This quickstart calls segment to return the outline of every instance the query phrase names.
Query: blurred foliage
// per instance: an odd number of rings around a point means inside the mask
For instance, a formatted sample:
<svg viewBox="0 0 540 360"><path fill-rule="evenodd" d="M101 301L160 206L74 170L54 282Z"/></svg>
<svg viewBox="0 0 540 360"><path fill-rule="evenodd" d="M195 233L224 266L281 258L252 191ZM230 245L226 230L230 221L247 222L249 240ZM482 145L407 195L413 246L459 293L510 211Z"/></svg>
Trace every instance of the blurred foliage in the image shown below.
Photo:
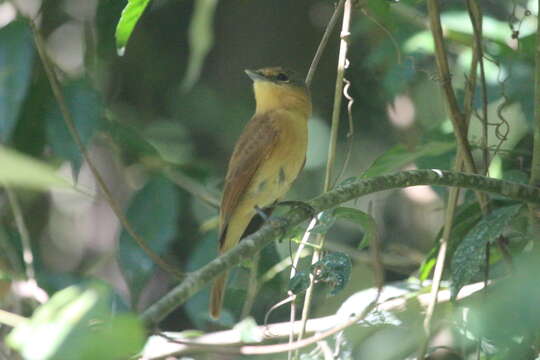
<svg viewBox="0 0 540 360"><path fill-rule="evenodd" d="M69 358L86 359L116 359L125 357L137 352L142 347L144 338L142 325L134 314L123 313L112 314L110 310L112 302L110 290L103 284L96 283L69 287L58 292L45 304L37 308L29 321L19 326L11 333L7 339L8 344L19 351L22 356L27 359L65 359Z"/></svg>
<svg viewBox="0 0 540 360"><path fill-rule="evenodd" d="M179 281L156 266L118 223L70 132L36 50L29 19L36 19L73 123L89 155L135 230L157 254L180 271L190 273L216 257L217 210L207 200L208 195L218 199L229 155L240 132L255 107L251 88L242 70L278 64L306 72L334 5L327 0L269 1L72 0L0 1L0 184L12 188L22 211L19 217L4 191L0 191L0 307L28 318L14 329L1 325L0 332L9 347L0 346L0 355L33 359L118 359L137 353L147 339L136 315L163 296ZM309 257L301 257L296 278L289 279L290 260L305 227L294 228L283 240L262 250L259 262L248 261L231 272L223 315L217 322L208 317L208 289L195 294L161 324L163 329L206 331L235 326L245 340L258 340L254 321L261 323L270 307L286 297L288 288L302 298L312 273L331 286L329 291L316 287L313 316L334 314L353 307L357 313L373 299L373 272L367 249L376 239L380 244L387 281L401 281L393 296L407 297L411 303L426 290L413 281L430 279L437 259L447 197L446 189L421 187L368 196L322 213L312 232L327 236L326 256L314 265ZM345 104L338 135L336 170L340 170L350 150L350 161L338 180L383 175L406 167L452 169L457 146L438 79L425 0L355 0L346 75L351 84L354 139L349 150ZM487 292L442 308L440 313L445 346L465 358L492 359L534 359L538 352L538 310L536 233L528 233L527 207L493 195L490 214L484 217L473 193L465 190L455 212L444 274L455 296L465 285L488 278L494 281ZM468 137L476 160L481 164L484 104L488 112L488 148L491 158L489 176L527 183L531 166L535 107L534 86L537 10L535 1L477 1L482 8L486 94L477 86ZM383 312L329 340L330 346L342 346L341 358L404 359L417 351L422 337L423 309L416 304L402 313ZM327 154L338 48L338 33L333 32L311 88L314 111L309 126L308 164L287 197L305 200L321 193ZM473 32L465 2L439 1L454 90L462 107L472 56ZM252 270L263 280L256 290L249 320L239 323ZM287 321L290 315L283 306L272 313L272 321ZM323 359L321 350L304 350L302 358ZM36 285L27 277L29 265L35 270ZM385 263L393 256L401 259L401 267ZM22 243L27 233L30 245Z"/></svg>
<svg viewBox="0 0 540 360"><path fill-rule="evenodd" d="M32 39L30 30L24 22L20 21L14 21L3 28L0 34L0 68L4 69L0 78L0 112L2 116L0 119L0 141L4 142L9 139L16 124L25 95L30 84L31 71L34 58L34 50L32 46Z"/></svg>
<svg viewBox="0 0 540 360"><path fill-rule="evenodd" d="M134 229L146 242L150 249L159 255L164 254L177 233L177 226L180 201L177 189L167 180L161 176L150 179L139 192L135 195L127 209L126 215L130 224L134 224ZM130 289L131 301L134 308L137 306L141 292L155 270L155 264L124 229L121 234L119 240L118 259L121 270Z"/></svg>

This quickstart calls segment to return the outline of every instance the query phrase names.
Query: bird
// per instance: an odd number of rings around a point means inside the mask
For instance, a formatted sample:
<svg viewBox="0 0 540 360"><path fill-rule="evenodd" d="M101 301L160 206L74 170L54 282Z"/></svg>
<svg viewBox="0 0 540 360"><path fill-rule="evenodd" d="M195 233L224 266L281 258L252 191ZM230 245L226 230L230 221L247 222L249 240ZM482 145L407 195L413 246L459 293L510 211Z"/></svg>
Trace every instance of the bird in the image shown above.
<svg viewBox="0 0 540 360"><path fill-rule="evenodd" d="M293 72L282 67L268 67L255 70L244 70L252 80L256 106L254 115L246 125L237 141L229 161L220 208L219 223L219 241L218 250L221 255L237 245L253 218L259 213L259 209L273 205L286 194L304 166L306 157L308 138L308 122L312 109L310 94L305 82ZM224 271L213 283L210 298L210 316L215 319L219 318L223 302L226 282L228 273Z"/></svg>

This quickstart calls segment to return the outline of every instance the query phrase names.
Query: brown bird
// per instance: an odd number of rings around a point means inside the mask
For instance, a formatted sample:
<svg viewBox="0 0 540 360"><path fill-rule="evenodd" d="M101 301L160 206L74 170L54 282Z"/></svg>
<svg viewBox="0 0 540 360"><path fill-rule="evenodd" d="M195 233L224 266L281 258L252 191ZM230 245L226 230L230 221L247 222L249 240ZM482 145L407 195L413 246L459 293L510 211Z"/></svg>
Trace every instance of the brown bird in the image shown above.
<svg viewBox="0 0 540 360"><path fill-rule="evenodd" d="M306 155L308 135L307 122L311 112L311 102L308 90L303 81L295 78L294 74L280 67L270 67L254 71L246 70L247 75L252 79L256 103L255 113L246 126L236 144L229 163L220 210L219 249L220 254L229 250L239 242L250 222L257 213L257 209L269 206L285 195L304 166ZM211 292L210 313L213 318L218 318L221 310L227 276L226 272L216 279Z"/></svg>

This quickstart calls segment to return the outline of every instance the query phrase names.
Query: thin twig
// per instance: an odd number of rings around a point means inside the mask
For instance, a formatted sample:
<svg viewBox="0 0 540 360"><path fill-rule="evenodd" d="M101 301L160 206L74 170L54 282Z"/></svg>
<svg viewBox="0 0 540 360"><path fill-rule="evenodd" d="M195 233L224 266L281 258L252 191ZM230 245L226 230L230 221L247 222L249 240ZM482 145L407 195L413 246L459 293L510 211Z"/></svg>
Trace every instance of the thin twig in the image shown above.
<svg viewBox="0 0 540 360"><path fill-rule="evenodd" d="M373 268L375 282L378 292L379 297L384 285L384 266L382 262L381 251L381 247L379 234L376 228L375 233L370 245L371 261ZM368 214L372 217L372 202L370 201L368 209Z"/></svg>
<svg viewBox="0 0 540 360"><path fill-rule="evenodd" d="M347 100L347 111L348 125L349 129L346 136L347 140L347 150L345 158L341 170L339 174L335 179L334 183L338 183L339 179L343 176L348 167L349 162L353 151L354 139L354 125L352 113L352 107L354 103L354 98L350 95L349 91L351 86L351 81L344 77L343 80L345 84L343 91L343 95ZM347 59L346 68L350 65Z"/></svg>
<svg viewBox="0 0 540 360"><path fill-rule="evenodd" d="M430 301L424 319L424 326L425 336L418 353L418 359L424 359L426 354L433 330L432 325L433 316L438 300L438 295L446 261L447 251L453 225L453 221L461 188L454 187L449 190L448 200L445 213L445 219L442 236L440 240L438 253L431 286ZM464 100L464 127L468 130L474 102L477 75L476 75L478 63L480 56L478 48L479 43L473 43L473 54L470 67L468 79L465 89ZM460 147L457 151L454 167L455 171L462 171L464 164L464 149Z"/></svg>
<svg viewBox="0 0 540 360"><path fill-rule="evenodd" d="M54 71L52 63L46 52L44 42L38 29L32 19L28 19L32 31L35 44L46 74L54 96L58 104L66 125L71 136L89 167L95 179L107 202L128 234L131 236L138 245L152 260L155 263L168 273L180 279L184 276L171 265L167 263L158 255L153 250L147 246L145 241L133 228L123 213L119 205L113 196L90 156L85 146L82 141L70 111L67 105L59 82Z"/></svg>
<svg viewBox="0 0 540 360"><path fill-rule="evenodd" d="M326 27L325 31L313 58L305 80L306 86L310 89L314 74L318 66L321 57L326 47L331 34L344 7L346 0L340 0L336 6L332 15ZM296 273L296 267L300 258L299 254L301 254L306 244L309 240L310 235L310 231L316 224L318 219L314 218L311 221L303 237L299 247L297 250L297 255L294 260L291 272L291 279ZM290 318L293 323L295 319L296 307L296 295L291 303ZM316 262L315 255L311 262ZM293 339L291 333L290 342L292 343ZM289 354L289 359L291 358L291 354Z"/></svg>
<svg viewBox="0 0 540 360"><path fill-rule="evenodd" d="M482 92L482 116L481 120L482 124L482 137L481 144L483 156L483 173L487 174L489 169L489 165L488 134L488 97L484 65L484 57L482 39L482 15L481 10L475 0L466 0L470 20L473 26L473 34L475 46L474 48L478 55L479 61L480 77L480 81Z"/></svg>
<svg viewBox="0 0 540 360"><path fill-rule="evenodd" d="M178 171L171 168L165 168L163 171L167 178L175 184L195 197L203 201L207 204L214 208L219 208L220 204L218 197L213 194L209 191L206 188L189 177Z"/></svg>
<svg viewBox="0 0 540 360"><path fill-rule="evenodd" d="M246 295L242 309L240 319L243 319L249 316L258 292L258 279L257 279L259 264L260 257L260 253L257 253L253 259L250 270L249 274L249 278L247 288Z"/></svg>
<svg viewBox="0 0 540 360"><path fill-rule="evenodd" d="M438 295L446 261L446 259L448 244L450 238L454 215L459 195L459 188L451 188L449 191L449 195L447 207L445 215L445 224L440 242L431 288L429 305L428 305L424 319L424 326L425 336L419 351L418 359L424 359L425 357L432 334L432 322L433 316L438 300Z"/></svg>
<svg viewBox="0 0 540 360"><path fill-rule="evenodd" d="M320 61L320 59L328 42L330 36L336 24L345 2L345 0L340 0L336 6L332 15L326 27L325 31L313 58L305 80L306 86L310 88L316 70Z"/></svg>
<svg viewBox="0 0 540 360"><path fill-rule="evenodd" d="M450 71L443 39L443 33L440 18L440 13L438 0L427 0L428 9L428 13L430 21L430 26L434 41L435 47L435 53L440 85L444 92L455 134L459 148L462 148L465 164L465 169L469 172L476 173L476 169L467 139L467 129L465 125L464 117L460 109L454 92L452 86Z"/></svg>
<svg viewBox="0 0 540 360"><path fill-rule="evenodd" d="M296 274L298 267L299 262L306 247L309 243L309 241L311 234L311 230L316 226L317 222L317 217L310 220L310 222L305 232L297 249L292 265L290 275L291 280ZM290 312L290 322L294 323L296 319L296 295L293 295L291 303ZM294 334L291 328L289 339L289 343L292 344L294 340ZM288 357L289 360L292 358L292 352L289 352ZM310 276L310 282L312 279L311 274Z"/></svg>
<svg viewBox="0 0 540 360"><path fill-rule="evenodd" d="M350 28L352 9L352 0L346 0L344 6L344 10L342 23L342 27L340 35L340 47L338 60L336 80L330 137L328 155L326 167L324 187L323 191L326 192L332 188L333 172L336 154L338 132L344 83L343 81L346 68L348 45L350 34ZM309 316L314 287L313 282L306 292L302 312L302 320L304 325ZM321 254L320 250L315 249L312 258L312 264L320 260ZM324 236L318 235L316 243L322 248L324 244ZM302 339L303 333L302 330L297 338L298 342Z"/></svg>
<svg viewBox="0 0 540 360"><path fill-rule="evenodd" d="M10 206L12 210L15 221L15 223L21 239L22 250L23 258L27 280L36 283L35 274L34 264L34 260L29 233L18 200L14 192L10 187L5 185L4 188L6 192Z"/></svg>

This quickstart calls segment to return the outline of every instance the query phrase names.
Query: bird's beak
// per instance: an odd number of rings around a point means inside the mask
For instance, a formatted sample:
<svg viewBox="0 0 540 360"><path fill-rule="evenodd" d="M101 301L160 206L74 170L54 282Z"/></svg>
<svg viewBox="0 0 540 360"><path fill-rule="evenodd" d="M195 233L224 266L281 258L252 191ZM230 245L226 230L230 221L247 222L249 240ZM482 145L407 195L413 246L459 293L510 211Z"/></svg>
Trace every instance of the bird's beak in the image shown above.
<svg viewBox="0 0 540 360"><path fill-rule="evenodd" d="M245 71L248 76L254 81L264 81L268 80L264 76L253 70L247 69Z"/></svg>

